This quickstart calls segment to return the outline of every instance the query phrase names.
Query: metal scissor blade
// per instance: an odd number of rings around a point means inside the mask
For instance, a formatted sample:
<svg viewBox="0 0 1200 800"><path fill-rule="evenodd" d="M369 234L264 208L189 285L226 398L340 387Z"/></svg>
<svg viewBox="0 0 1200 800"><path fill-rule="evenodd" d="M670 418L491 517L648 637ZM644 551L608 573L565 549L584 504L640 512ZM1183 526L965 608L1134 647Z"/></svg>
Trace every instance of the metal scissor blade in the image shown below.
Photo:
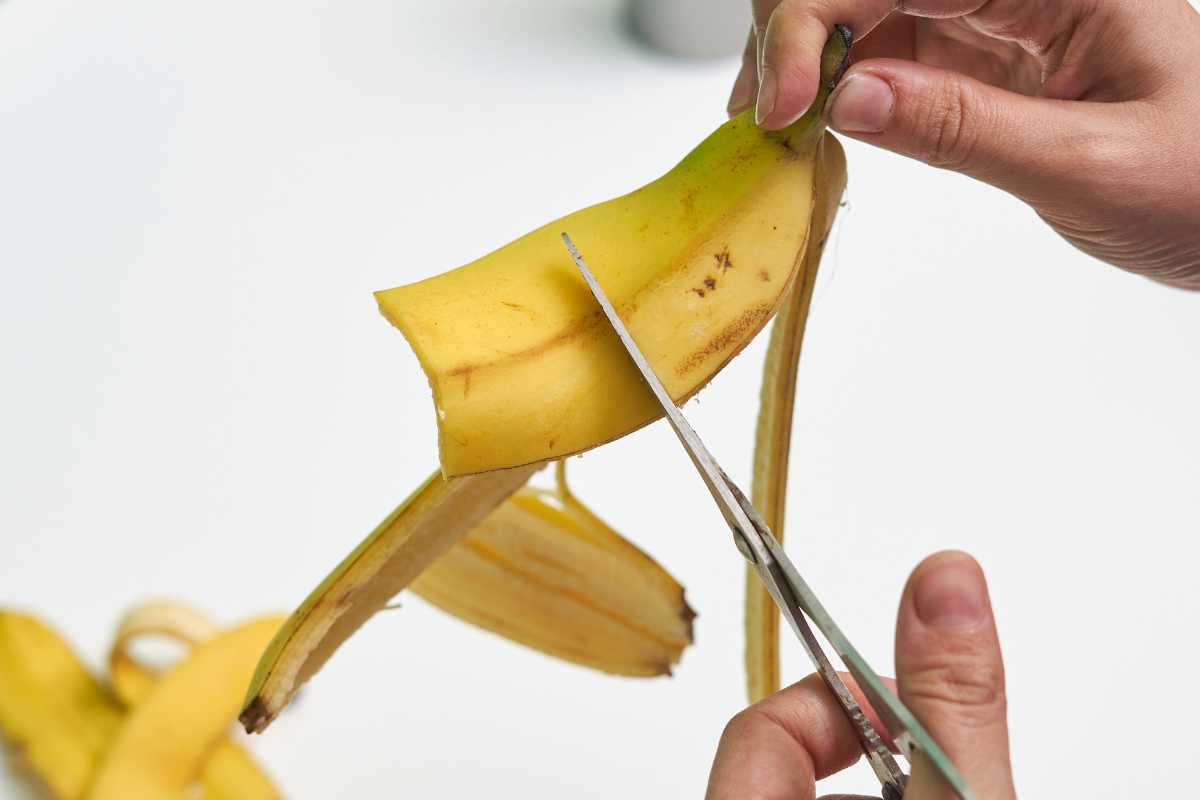
<svg viewBox="0 0 1200 800"><path fill-rule="evenodd" d="M911 712L879 677L844 634L795 567L781 546L768 532L766 544L779 568L784 572L802 610L811 619L837 652L898 746L910 761L914 761L914 749L921 752L929 761L946 784L963 800L974 800L975 796L951 760Z"/></svg>
<svg viewBox="0 0 1200 800"><path fill-rule="evenodd" d="M769 562L770 558L760 543L748 541L745 536L738 536L735 532L753 529L729 487L730 482L691 426L679 411L672 399L641 351L567 233L562 232L562 239L617 336L665 413L668 421L691 458L730 527L735 533L735 541L739 550L748 560Z"/></svg>
<svg viewBox="0 0 1200 800"><path fill-rule="evenodd" d="M965 781L936 742L850 643L807 584L755 508L718 465L667 392L568 235L564 231L562 239L617 336L658 401L672 427L700 473L732 531L739 550L752 564L856 731L868 760L883 786L885 800L898 800L904 791L905 776L822 649L806 619L810 617L835 648L896 741L911 761L918 750L961 800L975 800Z"/></svg>
<svg viewBox="0 0 1200 800"><path fill-rule="evenodd" d="M750 503L719 466L672 400L568 235L564 231L562 238L605 315L631 358L658 401L672 427L700 473L734 534L735 543L742 555L754 565L760 578L798 637L821 677L839 703L854 728L870 764L884 788L884 800L899 800L903 794L905 775L820 646L788 584L788 578L767 548L767 542L775 540ZM766 531L767 537L760 536L758 531Z"/></svg>

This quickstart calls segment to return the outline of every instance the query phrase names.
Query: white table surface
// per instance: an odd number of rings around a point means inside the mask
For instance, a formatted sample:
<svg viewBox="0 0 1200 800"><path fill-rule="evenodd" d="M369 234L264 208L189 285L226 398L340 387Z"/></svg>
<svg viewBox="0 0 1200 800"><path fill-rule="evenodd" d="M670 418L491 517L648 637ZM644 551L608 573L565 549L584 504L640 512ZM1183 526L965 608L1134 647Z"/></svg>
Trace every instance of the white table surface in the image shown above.
<svg viewBox="0 0 1200 800"><path fill-rule="evenodd" d="M228 620L292 606L435 464L435 425L426 383L402 338L377 314L370 291L432 275L476 257L546 220L655 178L720 121L734 62L679 62L642 51L625 37L613 0L402 2L398 0L214 2L3 0L0 4L0 481L0 605L30 608L52 620L98 666L119 611L146 596L177 596ZM890 663L895 603L910 567L939 548L969 549L989 571L1006 653L1017 780L1027 797L1182 797L1193 793L1200 697L1186 684L1200 656L1200 299L1100 266L1059 240L1025 207L996 190L851 143L848 201L824 266L801 370L789 528L792 553L831 609L876 666ZM722 723L742 705L741 561L668 430L657 425L572 462L578 493L681 578L699 615L696 640L673 679L619 680L560 663L454 621L415 598L364 627L254 747L291 798L700 797ZM763 341L755 342L687 411L721 461L746 483ZM822 788L870 790L873 778L862 767ZM809 672L799 648L785 643L786 675Z"/></svg>

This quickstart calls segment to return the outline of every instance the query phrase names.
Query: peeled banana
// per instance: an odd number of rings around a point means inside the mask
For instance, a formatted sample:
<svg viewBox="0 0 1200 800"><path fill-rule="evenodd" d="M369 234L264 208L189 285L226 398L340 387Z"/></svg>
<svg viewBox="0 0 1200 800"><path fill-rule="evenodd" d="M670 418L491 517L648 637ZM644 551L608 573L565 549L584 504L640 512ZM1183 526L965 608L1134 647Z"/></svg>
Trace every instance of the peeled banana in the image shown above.
<svg viewBox="0 0 1200 800"><path fill-rule="evenodd" d="M564 250L558 234L566 230L575 240L673 398L680 402L700 390L783 306L784 314L773 333L756 454L755 497L781 531L795 364L820 253L845 183L845 160L838 142L824 132L821 107L848 60L849 33L841 28L825 48L821 94L808 114L784 132L765 132L745 114L720 127L667 174L635 192L554 221L472 263L433 278L377 293L379 307L413 347L433 390L442 474L431 477L334 570L293 613L264 655L250 686L241 720L248 730L260 732L353 631L408 584L436 605L482 627L574 662L625 674L657 674L665 671L690 639L690 612L658 567L571 503L564 488L549 506L547 496L520 488L542 464L608 442L656 419L660 413ZM752 695L778 683L774 611L751 589L747 594L747 657ZM569 621L596 634L573 641L562 635ZM597 580L606 558L614 564L614 582Z"/></svg>

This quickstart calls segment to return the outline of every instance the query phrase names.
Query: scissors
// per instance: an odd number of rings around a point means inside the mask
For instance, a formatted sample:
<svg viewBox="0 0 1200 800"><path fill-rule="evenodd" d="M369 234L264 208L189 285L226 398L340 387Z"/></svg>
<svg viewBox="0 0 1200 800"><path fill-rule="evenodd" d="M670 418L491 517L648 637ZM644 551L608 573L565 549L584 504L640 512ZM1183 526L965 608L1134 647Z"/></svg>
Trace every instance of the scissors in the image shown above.
<svg viewBox="0 0 1200 800"><path fill-rule="evenodd" d="M849 641L797 570L757 510L724 472L672 400L567 233L562 233L563 241L607 319L665 413L667 419L699 473L730 528L738 551L753 567L799 640L855 731L869 763L881 783L883 800L902 800L909 779L824 652L809 623L810 618L838 654L896 744L912 765L922 763L922 784L941 782L962 800L975 800L975 796L951 760L905 705L881 679Z"/></svg>

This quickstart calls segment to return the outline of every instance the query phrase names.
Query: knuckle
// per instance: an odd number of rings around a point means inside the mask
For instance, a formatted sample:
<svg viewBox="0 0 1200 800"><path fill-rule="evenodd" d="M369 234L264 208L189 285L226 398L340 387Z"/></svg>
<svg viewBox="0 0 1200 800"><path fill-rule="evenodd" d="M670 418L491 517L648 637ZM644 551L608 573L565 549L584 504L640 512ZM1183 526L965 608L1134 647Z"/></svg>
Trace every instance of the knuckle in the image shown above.
<svg viewBox="0 0 1200 800"><path fill-rule="evenodd" d="M937 706L953 710L955 718L968 723L986 724L1004 715L1007 705L1002 667L997 664L959 658L948 658L925 666L909 677L904 686L905 693L914 704Z"/></svg>
<svg viewBox="0 0 1200 800"><path fill-rule="evenodd" d="M837 14L834 3L830 0L783 0L777 10L777 14L790 25L803 26L810 26L814 29L824 29L830 26L829 20Z"/></svg>
<svg viewBox="0 0 1200 800"><path fill-rule="evenodd" d="M958 171L964 171L972 162L977 142L977 132L983 123L981 105L965 83L955 78L947 77L931 94L919 118L926 136L919 158L936 167Z"/></svg>
<svg viewBox="0 0 1200 800"><path fill-rule="evenodd" d="M732 740L746 737L756 732L775 725L774 721L769 714L764 713L758 706L751 706L736 714L726 723L721 736L722 741Z"/></svg>

